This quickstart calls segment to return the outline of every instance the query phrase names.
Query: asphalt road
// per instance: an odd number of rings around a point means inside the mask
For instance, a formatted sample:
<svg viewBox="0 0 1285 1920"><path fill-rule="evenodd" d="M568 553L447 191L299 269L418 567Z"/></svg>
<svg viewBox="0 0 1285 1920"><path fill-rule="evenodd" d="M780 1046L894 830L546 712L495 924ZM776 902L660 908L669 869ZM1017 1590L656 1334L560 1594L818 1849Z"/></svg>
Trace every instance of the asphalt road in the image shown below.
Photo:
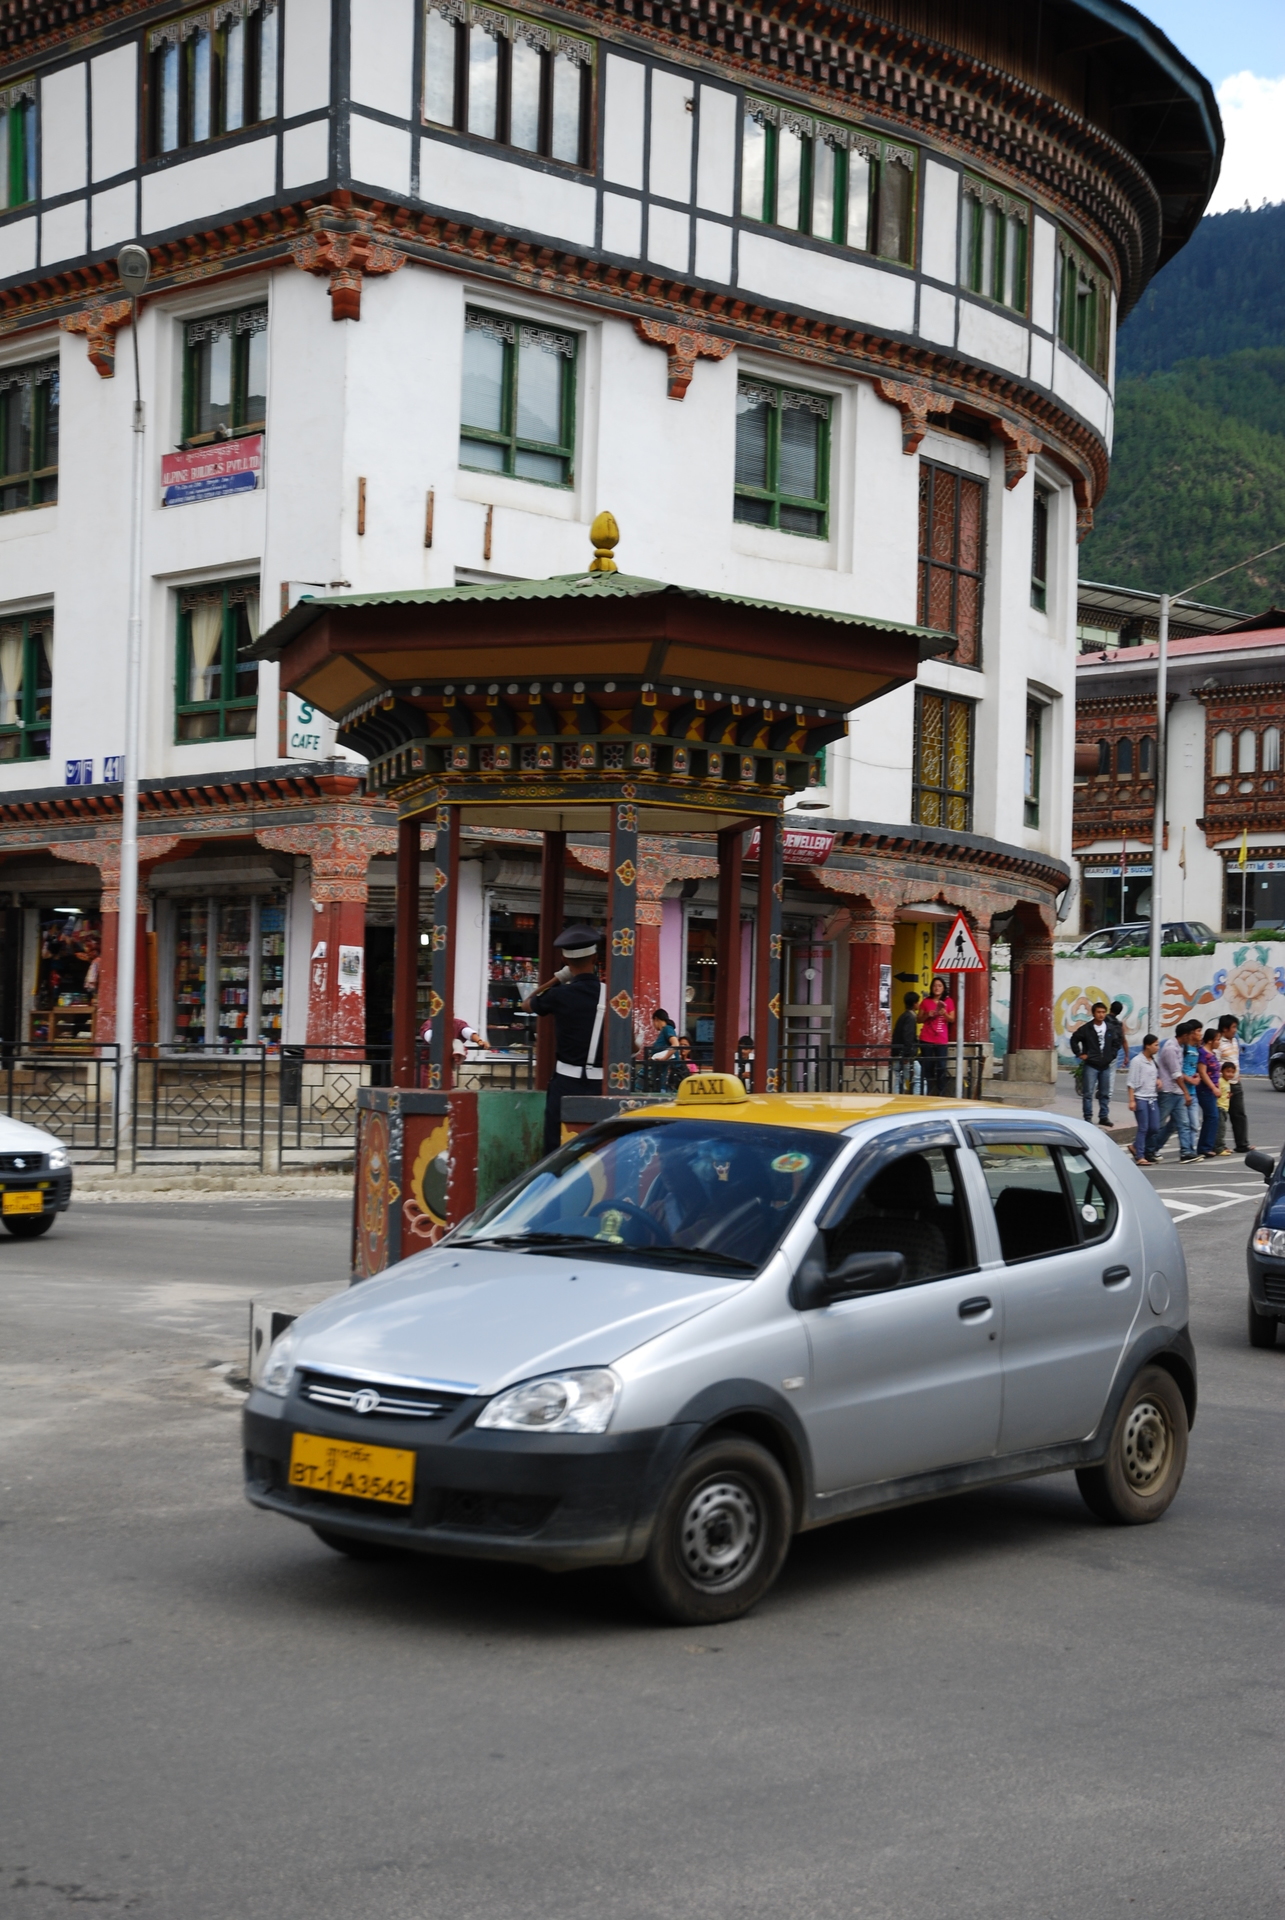
<svg viewBox="0 0 1285 1920"><path fill-rule="evenodd" d="M1160 1917L1164 1920L1250 1920L1283 1914L1281 1626L1285 1352L1252 1352L1245 1341L1242 1245L1258 1182L1235 1160L1154 1172L1184 1222L1203 1395L1183 1492L1159 1526L1115 1531L1090 1518L1067 1475L836 1527L799 1540L778 1588L748 1620L717 1630L663 1629L639 1618L611 1576L556 1577L427 1561L361 1567L332 1555L299 1526L248 1508L239 1489L237 1368L249 1297L304 1304L343 1279L347 1212L341 1202L80 1206L37 1244L0 1239L0 1631L0 1915L45 1920L77 1908L186 1920L717 1920ZM1285 1099L1251 1095L1259 1145L1280 1143Z"/></svg>

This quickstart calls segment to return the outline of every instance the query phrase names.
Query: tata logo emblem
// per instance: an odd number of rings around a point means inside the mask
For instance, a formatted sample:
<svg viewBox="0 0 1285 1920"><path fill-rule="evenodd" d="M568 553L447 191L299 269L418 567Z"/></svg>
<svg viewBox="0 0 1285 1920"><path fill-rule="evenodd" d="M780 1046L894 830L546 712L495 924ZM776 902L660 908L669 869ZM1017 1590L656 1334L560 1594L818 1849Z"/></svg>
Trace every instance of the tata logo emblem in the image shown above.
<svg viewBox="0 0 1285 1920"><path fill-rule="evenodd" d="M363 1388L354 1395L352 1401L352 1410L358 1414L365 1415L374 1411L380 1404L380 1395L375 1390L368 1388Z"/></svg>

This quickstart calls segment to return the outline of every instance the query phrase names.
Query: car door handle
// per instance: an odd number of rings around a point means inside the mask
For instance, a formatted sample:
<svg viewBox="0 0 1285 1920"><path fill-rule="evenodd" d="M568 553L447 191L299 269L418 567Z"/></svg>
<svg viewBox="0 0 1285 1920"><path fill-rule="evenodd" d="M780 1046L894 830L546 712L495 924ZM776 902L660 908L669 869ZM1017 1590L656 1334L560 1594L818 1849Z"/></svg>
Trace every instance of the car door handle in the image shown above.
<svg viewBox="0 0 1285 1920"><path fill-rule="evenodd" d="M982 1296L977 1296L960 1301L958 1309L959 1317L966 1320L975 1318L990 1311L993 1305L989 1298Z"/></svg>
<svg viewBox="0 0 1285 1920"><path fill-rule="evenodd" d="M1102 1275L1103 1286L1116 1286L1127 1282L1131 1276L1131 1269L1126 1265L1117 1265L1105 1269Z"/></svg>

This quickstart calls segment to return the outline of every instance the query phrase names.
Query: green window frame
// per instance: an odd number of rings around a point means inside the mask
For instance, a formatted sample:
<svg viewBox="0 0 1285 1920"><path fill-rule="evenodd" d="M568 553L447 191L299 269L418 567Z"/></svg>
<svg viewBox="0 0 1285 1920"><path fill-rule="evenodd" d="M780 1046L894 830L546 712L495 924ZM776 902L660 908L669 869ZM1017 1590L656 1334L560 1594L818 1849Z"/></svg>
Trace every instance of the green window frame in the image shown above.
<svg viewBox="0 0 1285 1920"><path fill-rule="evenodd" d="M0 212L23 205L35 199L36 183L36 92L34 79L28 78L0 89Z"/></svg>
<svg viewBox="0 0 1285 1920"><path fill-rule="evenodd" d="M1106 274L1060 232L1058 242L1061 259L1058 280L1058 336L1062 344L1101 377L1105 374L1109 334L1110 284Z"/></svg>
<svg viewBox="0 0 1285 1920"><path fill-rule="evenodd" d="M588 37L472 0L429 0L424 11L424 70L422 111L423 121L583 169L591 165L596 43Z"/></svg>
<svg viewBox="0 0 1285 1920"><path fill-rule="evenodd" d="M259 662L249 654L260 632L260 584L257 577L196 587L179 592L176 643L176 706L175 739L178 744L253 736L257 719Z"/></svg>
<svg viewBox="0 0 1285 1920"><path fill-rule="evenodd" d="M266 304L255 305L187 322L184 327L183 447L193 447L265 430L266 420L267 345L268 310Z"/></svg>
<svg viewBox="0 0 1285 1920"><path fill-rule="evenodd" d="M1041 612L1047 612L1048 582L1050 498L1048 490L1037 485L1034 491L1032 519L1031 606Z"/></svg>
<svg viewBox="0 0 1285 1920"><path fill-rule="evenodd" d="M915 823L959 831L972 830L973 780L974 702L919 686L916 690L914 775L912 793L912 815Z"/></svg>
<svg viewBox="0 0 1285 1920"><path fill-rule="evenodd" d="M1023 314L1028 308L1030 207L1027 202L1008 195L972 175L964 175L963 283L969 291Z"/></svg>
<svg viewBox="0 0 1285 1920"><path fill-rule="evenodd" d="M23 366L0 368L0 514L55 503L58 490L60 397L59 363L54 359Z"/></svg>
<svg viewBox="0 0 1285 1920"><path fill-rule="evenodd" d="M821 120L776 103L747 96L744 103L741 146L741 217L785 228L906 265L913 263L918 169L918 149L902 143L881 139L849 126Z"/></svg>
<svg viewBox="0 0 1285 1920"><path fill-rule="evenodd" d="M1024 825L1029 828L1039 828L1040 822L1041 775L1044 705L1038 701L1028 699L1027 705L1023 763L1023 785Z"/></svg>
<svg viewBox="0 0 1285 1920"><path fill-rule="evenodd" d="M158 156L193 147L276 117L281 36L278 0L221 0L219 7L164 22L150 29L147 38L147 121L149 154Z"/></svg>
<svg viewBox="0 0 1285 1920"><path fill-rule="evenodd" d="M53 621L52 609L23 616L0 618L0 761L49 759L52 703Z"/></svg>
<svg viewBox="0 0 1285 1920"><path fill-rule="evenodd" d="M831 400L828 396L744 377L737 380L734 520L818 539L828 538L828 500Z"/></svg>
<svg viewBox="0 0 1285 1920"><path fill-rule="evenodd" d="M564 488L573 485L576 394L579 337L575 333L527 322L505 314L466 308L461 407L460 466Z"/></svg>

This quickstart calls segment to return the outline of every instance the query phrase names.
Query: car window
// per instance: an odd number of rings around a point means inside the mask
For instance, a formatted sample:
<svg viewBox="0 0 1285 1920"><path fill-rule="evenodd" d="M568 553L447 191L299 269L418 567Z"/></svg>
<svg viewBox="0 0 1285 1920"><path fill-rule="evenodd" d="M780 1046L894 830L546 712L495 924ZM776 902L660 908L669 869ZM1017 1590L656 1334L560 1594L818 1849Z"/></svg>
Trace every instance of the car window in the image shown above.
<svg viewBox="0 0 1285 1920"><path fill-rule="evenodd" d="M902 1252L906 1261L906 1284L916 1284L967 1270L975 1265L971 1230L953 1151L928 1146L883 1163L860 1190L827 1242L831 1269L853 1252Z"/></svg>
<svg viewBox="0 0 1285 1920"><path fill-rule="evenodd" d="M1084 1153L1042 1142L1007 1141L978 1145L977 1154L990 1196L1003 1259L1009 1264L1075 1248L1084 1241L1107 1238L1114 1227L1118 1210L1114 1195Z"/></svg>

